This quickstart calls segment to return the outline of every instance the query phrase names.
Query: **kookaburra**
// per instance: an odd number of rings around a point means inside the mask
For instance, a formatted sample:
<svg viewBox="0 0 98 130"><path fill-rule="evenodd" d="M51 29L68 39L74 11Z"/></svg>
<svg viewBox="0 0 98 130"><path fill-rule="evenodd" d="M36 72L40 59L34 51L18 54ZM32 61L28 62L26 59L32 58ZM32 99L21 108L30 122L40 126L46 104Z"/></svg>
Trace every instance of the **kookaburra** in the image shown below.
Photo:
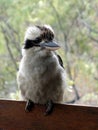
<svg viewBox="0 0 98 130"><path fill-rule="evenodd" d="M23 99L27 101L26 106L26 111L31 111L32 107L33 107L34 103L41 104L46 104L46 112L44 113L48 114L51 113L51 112L53 108L53 103L60 103L63 101L63 97L64 89L66 85L65 78L65 71L63 67L63 63L59 55L56 54L55 50L59 49L60 46L55 42L54 41L54 32L52 28L48 25L43 25L45 26L32 26L27 28L24 39L24 45L22 49L22 60L21 60L18 73L17 78L18 85L21 91L21 96L22 94Z"/></svg>

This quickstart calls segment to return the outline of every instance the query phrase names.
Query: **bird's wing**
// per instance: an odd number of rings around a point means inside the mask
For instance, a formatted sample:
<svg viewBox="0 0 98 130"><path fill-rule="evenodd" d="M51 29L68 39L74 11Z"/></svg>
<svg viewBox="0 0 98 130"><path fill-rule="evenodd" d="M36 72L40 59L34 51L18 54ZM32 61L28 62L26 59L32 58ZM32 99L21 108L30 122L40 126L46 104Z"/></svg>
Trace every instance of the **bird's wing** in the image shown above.
<svg viewBox="0 0 98 130"><path fill-rule="evenodd" d="M62 58L61 59L60 55L56 54L60 65L64 68Z"/></svg>

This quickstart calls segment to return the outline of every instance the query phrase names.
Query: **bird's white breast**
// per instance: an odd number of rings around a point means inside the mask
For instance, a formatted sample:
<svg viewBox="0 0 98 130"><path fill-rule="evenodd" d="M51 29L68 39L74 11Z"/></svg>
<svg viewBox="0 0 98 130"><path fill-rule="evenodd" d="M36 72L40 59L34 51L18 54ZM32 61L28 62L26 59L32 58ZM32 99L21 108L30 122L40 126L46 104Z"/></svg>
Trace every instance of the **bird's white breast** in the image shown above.
<svg viewBox="0 0 98 130"><path fill-rule="evenodd" d="M40 50L40 48L36 49L35 49L34 53L31 48L31 50L27 50L30 52L24 52L24 54L20 64L19 70L17 78L18 84L22 94L23 98L27 100L30 99L34 102L37 103L41 103L41 104L45 103L48 99L49 98L50 98L55 102L59 102L57 101L61 100L63 93L63 87L66 85L64 79L65 79L64 75L64 71L62 67L61 67L55 54L55 53L48 51L44 50Z"/></svg>

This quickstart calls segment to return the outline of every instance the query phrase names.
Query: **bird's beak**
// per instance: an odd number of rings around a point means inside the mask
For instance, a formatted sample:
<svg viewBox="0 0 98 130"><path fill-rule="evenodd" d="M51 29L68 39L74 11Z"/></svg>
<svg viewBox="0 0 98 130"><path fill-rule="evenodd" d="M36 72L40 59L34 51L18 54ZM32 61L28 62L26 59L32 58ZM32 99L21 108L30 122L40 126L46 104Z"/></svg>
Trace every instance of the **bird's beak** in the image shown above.
<svg viewBox="0 0 98 130"><path fill-rule="evenodd" d="M41 47L42 47L48 50L54 51L60 48L60 46L55 42L43 42L45 43L41 43L40 46Z"/></svg>

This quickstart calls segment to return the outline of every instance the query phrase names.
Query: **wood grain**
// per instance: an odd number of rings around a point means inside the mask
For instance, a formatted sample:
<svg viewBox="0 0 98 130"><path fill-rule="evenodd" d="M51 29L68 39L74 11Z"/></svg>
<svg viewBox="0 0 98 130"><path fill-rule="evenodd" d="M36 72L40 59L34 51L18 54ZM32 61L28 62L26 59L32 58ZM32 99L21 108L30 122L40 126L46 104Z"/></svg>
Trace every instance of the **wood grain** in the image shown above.
<svg viewBox="0 0 98 130"><path fill-rule="evenodd" d="M25 109L25 102L21 101L16 101L0 100L0 130L98 130L98 109L97 107L85 106L80 106L55 104L55 106L54 110L52 114L47 116L44 116L45 106L41 105L35 105L32 111L33 112L25 112L24 107Z"/></svg>

